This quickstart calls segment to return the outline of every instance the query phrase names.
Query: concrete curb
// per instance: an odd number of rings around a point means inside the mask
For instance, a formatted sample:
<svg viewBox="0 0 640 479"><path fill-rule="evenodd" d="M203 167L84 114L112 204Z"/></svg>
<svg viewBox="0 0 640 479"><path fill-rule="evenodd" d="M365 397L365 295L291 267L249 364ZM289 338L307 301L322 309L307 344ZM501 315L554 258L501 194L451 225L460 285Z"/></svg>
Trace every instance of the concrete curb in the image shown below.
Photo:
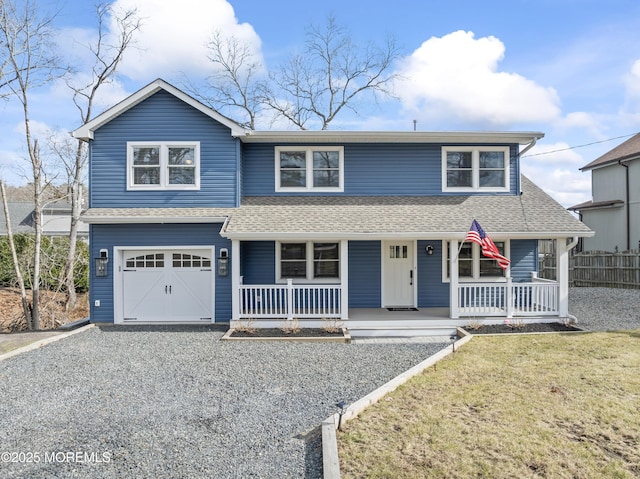
<svg viewBox="0 0 640 479"><path fill-rule="evenodd" d="M94 323L54 336L40 340L35 341L27 345L8 352L4 354L0 355L0 361L16 356L22 353L34 350L46 345L52 343L95 327Z"/></svg>
<svg viewBox="0 0 640 479"><path fill-rule="evenodd" d="M377 402L386 395L393 391L413 377L421 373L471 340L474 337L458 327L458 334L462 337L449 346L421 362L388 382L347 407L344 412L342 418L342 423L355 418L367 408ZM340 479L340 471L336 433L338 421L338 414L334 414L322 422L323 479Z"/></svg>

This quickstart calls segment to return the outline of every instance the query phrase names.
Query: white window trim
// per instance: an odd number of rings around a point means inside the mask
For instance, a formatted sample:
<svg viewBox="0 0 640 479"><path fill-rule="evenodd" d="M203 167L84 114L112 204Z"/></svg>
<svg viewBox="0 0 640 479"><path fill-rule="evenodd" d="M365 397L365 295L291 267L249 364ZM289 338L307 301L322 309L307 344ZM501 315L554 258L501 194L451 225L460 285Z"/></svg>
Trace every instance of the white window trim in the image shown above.
<svg viewBox="0 0 640 479"><path fill-rule="evenodd" d="M473 261L472 270L472 277L465 277L459 276L458 282L476 282L489 283L493 282L498 283L507 281L507 276L490 276L480 277L480 258L483 257L480 246L476 243L472 243L472 257ZM442 279L443 283L450 283L450 277L448 276L449 248L449 241L443 239L442 244ZM510 258L510 240L495 240L498 242L504 242L505 246L505 257ZM487 258L485 259L488 261L491 259ZM457 247L460 248L460 243Z"/></svg>
<svg viewBox="0 0 640 479"><path fill-rule="evenodd" d="M340 146L323 146L283 146L275 147L275 192L344 192L344 147ZM313 151L337 151L339 154L339 187L313 187ZM305 187L289 187L281 186L280 163L280 152L285 151L305 151L306 155L306 176Z"/></svg>
<svg viewBox="0 0 640 479"><path fill-rule="evenodd" d="M442 192L506 192L510 191L510 147L492 146L442 146ZM505 158L505 184L501 187L480 187L479 184L479 153L483 151L495 152L498 151L504 152ZM472 187L451 187L447 186L447 152L472 152Z"/></svg>
<svg viewBox="0 0 640 479"><path fill-rule="evenodd" d="M171 190L200 190L200 141L137 141L135 142L127 142L127 190L132 191L143 191L154 190L158 191ZM168 160L168 149L171 147L183 147L185 146L191 146L195 147L194 158L195 167L194 168L195 184L188 185L180 184L168 184L168 173L169 169ZM160 151L159 165L160 171L160 183L156 185L143 185L134 183L133 164L133 151L134 147L159 147Z"/></svg>
<svg viewBox="0 0 640 479"><path fill-rule="evenodd" d="M337 243L339 252L338 265L338 273L340 276L340 266L343 259L340 254L341 250L341 242L338 240L316 240L312 241L296 240L290 240L286 241L276 241L276 248L275 256L276 264L276 275L275 282L278 284L285 284L289 278L283 278L281 268L281 244L302 243L306 244L306 278L291 278L294 284L340 284L340 277L332 278L323 277L321 278L313 278L314 267L314 243Z"/></svg>

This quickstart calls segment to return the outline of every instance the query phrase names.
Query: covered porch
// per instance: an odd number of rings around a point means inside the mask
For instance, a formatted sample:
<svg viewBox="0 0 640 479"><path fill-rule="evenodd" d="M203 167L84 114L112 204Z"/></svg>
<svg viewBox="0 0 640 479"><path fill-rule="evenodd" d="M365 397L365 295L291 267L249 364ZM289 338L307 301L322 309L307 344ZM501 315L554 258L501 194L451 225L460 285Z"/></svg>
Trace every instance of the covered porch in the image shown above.
<svg viewBox="0 0 640 479"><path fill-rule="evenodd" d="M502 283L463 283L456 286L454 307L364 308L348 308L348 298L341 284L319 285L296 285L290 280L284 285L239 285L237 296L238 314L231 322L232 327L249 323L254 327L279 327L295 319L301 327L321 327L339 324L349 330L352 335L369 336L392 336L449 335L455 332L455 328L473 323L478 324L498 324L508 321L525 323L530 322L554 322L566 319L568 314L562 315L561 288L559 282L539 279L535 278L530 282L513 283L509 280Z"/></svg>

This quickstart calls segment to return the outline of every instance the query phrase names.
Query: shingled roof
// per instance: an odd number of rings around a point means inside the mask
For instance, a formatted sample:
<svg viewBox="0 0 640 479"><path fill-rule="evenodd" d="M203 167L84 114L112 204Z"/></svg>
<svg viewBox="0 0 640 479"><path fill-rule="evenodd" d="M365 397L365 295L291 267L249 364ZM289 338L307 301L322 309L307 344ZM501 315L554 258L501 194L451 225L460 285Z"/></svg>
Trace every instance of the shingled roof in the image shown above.
<svg viewBox="0 0 640 479"><path fill-rule="evenodd" d="M614 163L622 160L626 160L640 158L640 132L618 146L581 168L580 170L584 171Z"/></svg>
<svg viewBox="0 0 640 479"><path fill-rule="evenodd" d="M220 234L231 239L283 239L292 237L323 238L382 238L419 237L424 239L463 238L474 217L493 238L549 238L593 235L592 231L526 177L522 177L522 195L482 196L477 195L455 196L284 196L246 197L239 208L107 208L89 209L82 218L90 223L149 222L227 222Z"/></svg>

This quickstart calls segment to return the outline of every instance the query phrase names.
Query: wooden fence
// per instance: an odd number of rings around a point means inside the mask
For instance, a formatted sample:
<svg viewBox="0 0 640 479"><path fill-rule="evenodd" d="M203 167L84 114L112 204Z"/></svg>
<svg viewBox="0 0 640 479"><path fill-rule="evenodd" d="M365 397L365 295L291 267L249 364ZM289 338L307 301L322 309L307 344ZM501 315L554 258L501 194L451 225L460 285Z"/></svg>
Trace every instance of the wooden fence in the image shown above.
<svg viewBox="0 0 640 479"><path fill-rule="evenodd" d="M615 288L640 289L640 251L631 251L623 253L593 252L577 253L571 256L569 262L569 274L570 286L583 287L611 287ZM554 254L548 253L540 256L540 277L556 280L556 260Z"/></svg>

